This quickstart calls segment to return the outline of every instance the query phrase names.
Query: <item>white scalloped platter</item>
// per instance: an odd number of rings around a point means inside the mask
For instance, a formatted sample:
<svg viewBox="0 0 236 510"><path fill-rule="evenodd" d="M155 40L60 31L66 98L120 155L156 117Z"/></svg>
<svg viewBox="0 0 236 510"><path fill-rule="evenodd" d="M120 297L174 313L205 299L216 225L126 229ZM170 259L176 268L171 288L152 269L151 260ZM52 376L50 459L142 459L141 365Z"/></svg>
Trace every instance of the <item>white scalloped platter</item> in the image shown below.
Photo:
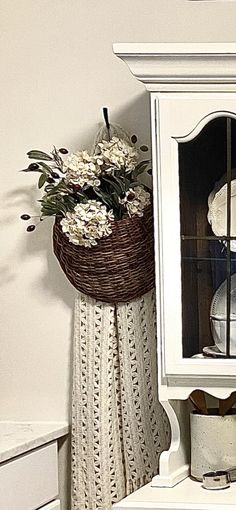
<svg viewBox="0 0 236 510"><path fill-rule="evenodd" d="M208 220L211 225L212 230L215 235L220 236L225 236L227 233L227 183L222 188L214 194L214 190L209 196L208 203L209 207L208 216ZM236 236L236 179L231 181L231 236ZM236 239L231 242L231 251L236 252Z"/></svg>

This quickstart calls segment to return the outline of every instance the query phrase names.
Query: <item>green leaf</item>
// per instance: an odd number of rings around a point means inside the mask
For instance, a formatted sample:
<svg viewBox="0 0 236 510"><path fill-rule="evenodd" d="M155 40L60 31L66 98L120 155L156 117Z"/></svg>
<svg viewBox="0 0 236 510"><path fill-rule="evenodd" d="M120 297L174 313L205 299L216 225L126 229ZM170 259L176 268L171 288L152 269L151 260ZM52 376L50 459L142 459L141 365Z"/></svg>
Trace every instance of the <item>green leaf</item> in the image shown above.
<svg viewBox="0 0 236 510"><path fill-rule="evenodd" d="M51 173L53 170L50 166L43 162L38 162L38 164L40 164L46 172L51 174Z"/></svg>
<svg viewBox="0 0 236 510"><path fill-rule="evenodd" d="M40 168L35 170L34 170L28 168L20 170L20 172L27 172L25 173L30 172L37 172L42 173L43 172Z"/></svg>
<svg viewBox="0 0 236 510"><path fill-rule="evenodd" d="M110 185L112 189L113 188L115 190L118 195L119 195L121 191L120 186L111 179L108 177L104 177L103 176L102 181L104 181Z"/></svg>
<svg viewBox="0 0 236 510"><path fill-rule="evenodd" d="M132 173L133 178L135 178L135 179L144 172L148 165L144 165L144 166L138 169L135 169Z"/></svg>
<svg viewBox="0 0 236 510"><path fill-rule="evenodd" d="M77 201L72 198L74 197L69 196L65 196L63 201L67 211L72 211L78 202Z"/></svg>
<svg viewBox="0 0 236 510"><path fill-rule="evenodd" d="M47 175L43 173L39 178L38 185L38 187L39 189L43 187L47 179Z"/></svg>
<svg viewBox="0 0 236 510"><path fill-rule="evenodd" d="M79 201L84 203L88 201L88 198L86 194L81 192L82 191L76 193L76 194L80 200Z"/></svg>
<svg viewBox="0 0 236 510"><path fill-rule="evenodd" d="M120 188L121 192L124 192L126 188L125 184L124 183L121 178L118 177L114 175L113 178L116 181Z"/></svg>
<svg viewBox="0 0 236 510"><path fill-rule="evenodd" d="M51 156L44 152L37 150L31 150L33 151L29 151L27 154L30 159L34 159L45 160L51 161L54 159Z"/></svg>
<svg viewBox="0 0 236 510"><path fill-rule="evenodd" d="M150 162L150 160L143 160L137 164L135 168L136 169L137 169L143 166L144 165L148 165Z"/></svg>
<svg viewBox="0 0 236 510"><path fill-rule="evenodd" d="M139 182L137 181L133 181L135 182L130 183L130 188L135 188L137 186L141 186L143 185Z"/></svg>
<svg viewBox="0 0 236 510"><path fill-rule="evenodd" d="M42 214L49 216L57 214L57 215L60 214L65 215L68 211L72 211L78 201L73 198L72 196L68 195L62 195L58 194L50 195L48 193L43 195L43 197L41 201L41 208Z"/></svg>
<svg viewBox="0 0 236 510"><path fill-rule="evenodd" d="M135 168L132 173L133 178L135 178L142 173L143 173L149 164L149 160L145 160L145 161L140 162Z"/></svg>
<svg viewBox="0 0 236 510"><path fill-rule="evenodd" d="M47 193L51 191L54 187L54 185L50 184L48 184L45 188L45 192Z"/></svg>
<svg viewBox="0 0 236 510"><path fill-rule="evenodd" d="M41 211L43 216L53 216L57 214L57 213L58 212L53 209L45 209L45 207L42 207Z"/></svg>
<svg viewBox="0 0 236 510"><path fill-rule="evenodd" d="M125 187L125 191L127 191L129 189L130 185L130 180L125 177L121 177L121 179L124 183Z"/></svg>
<svg viewBox="0 0 236 510"><path fill-rule="evenodd" d="M56 163L60 168L61 170L63 167L63 161L60 155L58 150L57 150L55 146L54 147L54 148L51 154L52 154L53 158Z"/></svg>
<svg viewBox="0 0 236 510"><path fill-rule="evenodd" d="M63 180L61 180L57 185L53 185L52 189L48 191L48 196L55 195L57 195L61 193L62 192L68 193L68 195L71 191L67 186Z"/></svg>
<svg viewBox="0 0 236 510"><path fill-rule="evenodd" d="M103 191L102 191L98 188L94 187L94 191L99 198L101 198L102 202L110 208L111 206L112 208L112 201L111 196Z"/></svg>

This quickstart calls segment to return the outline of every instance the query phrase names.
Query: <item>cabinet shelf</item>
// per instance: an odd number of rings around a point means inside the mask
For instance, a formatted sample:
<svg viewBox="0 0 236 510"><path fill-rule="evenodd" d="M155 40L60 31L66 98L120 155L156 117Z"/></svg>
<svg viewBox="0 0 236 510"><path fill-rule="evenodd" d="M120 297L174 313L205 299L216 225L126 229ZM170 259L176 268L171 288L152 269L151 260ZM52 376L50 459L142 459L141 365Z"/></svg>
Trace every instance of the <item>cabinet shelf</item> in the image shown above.
<svg viewBox="0 0 236 510"><path fill-rule="evenodd" d="M137 509L146 510L152 509L153 510L227 510L235 510L236 492L236 483L232 483L229 489L218 491L208 491L204 489L200 483L187 478L174 487L170 488L161 488L153 487L149 484L125 498L113 506L113 510Z"/></svg>

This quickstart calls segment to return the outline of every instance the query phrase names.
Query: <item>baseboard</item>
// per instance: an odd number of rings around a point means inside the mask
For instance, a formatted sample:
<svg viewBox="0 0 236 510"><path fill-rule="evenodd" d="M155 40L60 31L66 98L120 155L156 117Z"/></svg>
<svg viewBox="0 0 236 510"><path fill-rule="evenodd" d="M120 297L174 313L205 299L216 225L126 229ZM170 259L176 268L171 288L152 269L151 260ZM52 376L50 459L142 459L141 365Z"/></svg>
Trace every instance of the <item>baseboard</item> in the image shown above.
<svg viewBox="0 0 236 510"><path fill-rule="evenodd" d="M189 476L189 465L187 464L167 476L164 476L158 475L153 478L151 484L152 487L156 487L171 488L173 487L182 481Z"/></svg>

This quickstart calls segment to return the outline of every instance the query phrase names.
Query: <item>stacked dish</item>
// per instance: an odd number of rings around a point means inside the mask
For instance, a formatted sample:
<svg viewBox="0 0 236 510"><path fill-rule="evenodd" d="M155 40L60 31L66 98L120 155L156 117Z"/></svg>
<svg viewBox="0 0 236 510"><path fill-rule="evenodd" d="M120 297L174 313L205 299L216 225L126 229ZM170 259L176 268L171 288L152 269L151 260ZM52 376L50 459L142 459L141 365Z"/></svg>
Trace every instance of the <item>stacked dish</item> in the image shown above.
<svg viewBox="0 0 236 510"><path fill-rule="evenodd" d="M212 350L219 349L221 355L224 355L226 351L226 343L227 315L226 311L227 295L227 282L225 280L216 291L213 297L211 305L210 314L211 328L215 346L207 348ZM217 182L213 190L208 197L208 220L211 225L213 233L217 236L227 236L227 178L225 174L219 182ZM231 276L231 300L230 323L230 351L231 355L236 355L236 273ZM232 169L231 194L231 236L236 236L236 169ZM236 253L236 240L232 240L230 244L230 250ZM232 256L232 267L235 256ZM222 242L226 245L225 241Z"/></svg>
<svg viewBox="0 0 236 510"><path fill-rule="evenodd" d="M226 353L226 326L227 322L226 320L227 290L227 284L226 279L216 291L212 300L210 312L210 317L212 333L215 344L221 353ZM231 355L236 355L236 273L231 276L231 294L230 292L231 300L230 327L230 351Z"/></svg>

